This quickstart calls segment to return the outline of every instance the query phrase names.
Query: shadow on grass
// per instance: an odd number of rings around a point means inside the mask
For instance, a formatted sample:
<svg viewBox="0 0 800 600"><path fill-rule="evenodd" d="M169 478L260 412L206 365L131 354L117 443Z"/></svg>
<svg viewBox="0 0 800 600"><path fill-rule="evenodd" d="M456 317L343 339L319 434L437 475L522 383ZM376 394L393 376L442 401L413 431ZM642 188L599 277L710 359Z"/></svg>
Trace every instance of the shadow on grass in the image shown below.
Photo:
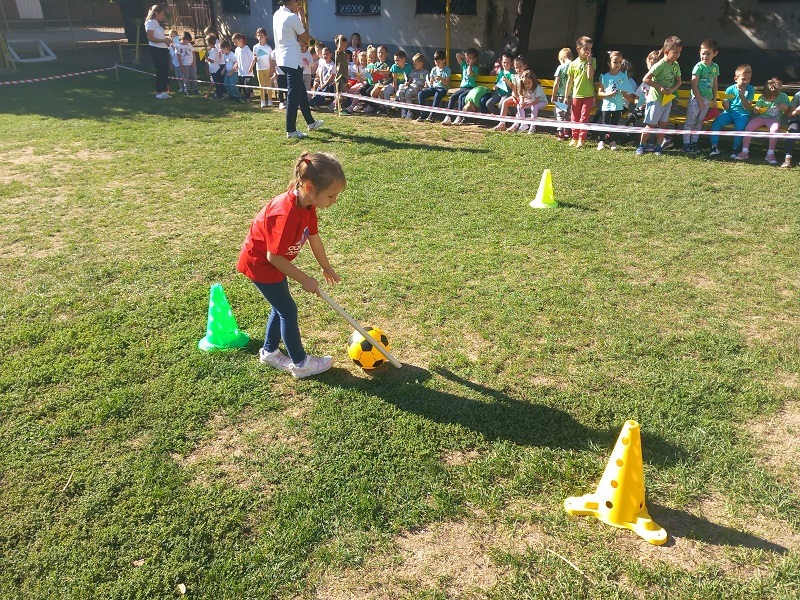
<svg viewBox="0 0 800 600"><path fill-rule="evenodd" d="M334 369L324 377L327 384L361 392L378 397L402 410L441 424L457 424L479 433L489 441L508 441L519 445L578 450L585 450L593 445L612 449L622 424L606 430L591 429L578 422L568 412L531 400L515 398L499 390L470 381L444 369L435 369L433 372L405 363L400 370L384 368L375 372L371 379L360 378L343 369ZM650 433L646 437L648 463L669 466L683 459L681 450L669 442ZM435 375L466 389L464 395L442 391L423 384ZM556 404L565 392L546 387L536 387L533 395Z"/></svg>
<svg viewBox="0 0 800 600"><path fill-rule="evenodd" d="M360 144L372 144L386 149L395 150L423 150L426 152L451 152L481 154L492 154L491 150L475 148L453 147L417 143L401 142L382 137L358 134L351 134L322 129L321 132L327 133L329 138L331 138L335 141L348 141Z"/></svg>
<svg viewBox="0 0 800 600"><path fill-rule="evenodd" d="M712 545L738 547L761 550L781 555L788 553L789 549L760 537L740 531L736 529L714 523L704 518L681 511L657 505L648 505L650 516L670 534L665 546L674 546L674 538L681 538L697 540Z"/></svg>

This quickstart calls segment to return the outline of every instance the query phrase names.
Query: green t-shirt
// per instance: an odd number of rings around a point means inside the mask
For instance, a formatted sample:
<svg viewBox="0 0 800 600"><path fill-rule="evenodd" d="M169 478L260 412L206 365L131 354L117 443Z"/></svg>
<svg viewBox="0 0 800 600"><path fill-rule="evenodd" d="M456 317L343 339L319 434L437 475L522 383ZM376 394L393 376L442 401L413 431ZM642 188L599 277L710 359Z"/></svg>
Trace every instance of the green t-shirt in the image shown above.
<svg viewBox="0 0 800 600"><path fill-rule="evenodd" d="M554 76L555 80L553 84L557 86L556 96L565 97L566 85L568 78L568 71L571 63L561 63L555 72Z"/></svg>
<svg viewBox="0 0 800 600"><path fill-rule="evenodd" d="M514 80L515 74L513 70L508 71L500 70L497 75L496 80L497 93L503 96L509 96L512 92L512 88L506 82L501 83L505 77L512 81L512 87L514 84Z"/></svg>
<svg viewBox="0 0 800 600"><path fill-rule="evenodd" d="M572 86L572 98L584 98L593 97L595 93L594 87L592 79L588 78L587 73L588 62L579 58L572 61L569 66L568 73L573 79ZM592 57L592 67L596 70L596 58Z"/></svg>
<svg viewBox="0 0 800 600"><path fill-rule="evenodd" d="M701 61L694 66L692 74L698 77L698 87L701 97L709 100L713 100L713 86L714 80L719 76L719 68L717 64L712 62L710 66ZM694 96L694 90L692 90L691 95Z"/></svg>
<svg viewBox="0 0 800 600"><path fill-rule="evenodd" d="M765 99L762 94L753 105L756 112L767 118L779 119L782 115L779 105L783 105L788 106L790 103L789 97L781 91L775 99L770 101Z"/></svg>
<svg viewBox="0 0 800 600"><path fill-rule="evenodd" d="M470 66L465 59L461 64L462 74L462 78L461 82L460 87L465 88L471 88L475 87L478 73L478 66Z"/></svg>
<svg viewBox="0 0 800 600"><path fill-rule="evenodd" d="M677 61L671 64L668 63L664 57L650 69L654 82L660 86L667 88L671 88L675 85L676 81L681 75L680 67ZM658 91L655 86L650 86L647 99L649 102L662 101L663 94Z"/></svg>

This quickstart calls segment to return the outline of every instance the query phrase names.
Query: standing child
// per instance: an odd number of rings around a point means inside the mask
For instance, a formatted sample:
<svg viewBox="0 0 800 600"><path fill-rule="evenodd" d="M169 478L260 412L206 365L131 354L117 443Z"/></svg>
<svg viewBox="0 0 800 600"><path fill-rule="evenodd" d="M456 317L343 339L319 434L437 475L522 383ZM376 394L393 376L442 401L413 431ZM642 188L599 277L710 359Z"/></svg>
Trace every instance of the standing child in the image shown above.
<svg viewBox="0 0 800 600"><path fill-rule="evenodd" d="M768 128L771 133L779 133L782 115L788 113L790 102L788 96L782 91L783 87L781 79L773 78L765 83L761 96L752 104L752 109L757 115L748 121L745 131L754 131L762 127ZM771 165L777 165L778 161L775 157L775 149L778 138L770 137L765 161ZM743 161L749 159L749 145L752 137L746 136L743 141L742 151L732 156L734 160Z"/></svg>
<svg viewBox="0 0 800 600"><path fill-rule="evenodd" d="M723 111L712 123L711 131L720 131L724 126L732 124L735 131L742 131L746 128L750 115L755 89L750 83L752 76L752 70L749 64L743 64L738 66L735 72L734 84L726 88L726 99L722 101ZM719 135L711 135L710 140L711 146L708 156L712 157L720 154L718 147ZM741 138L737 136L733 140L733 155L737 154L742 143Z"/></svg>
<svg viewBox="0 0 800 600"><path fill-rule="evenodd" d="M221 50L216 46L217 40L215 34L209 34L206 38L206 43L208 47L208 53L205 60L208 64L210 77L214 85L215 91L211 98L214 100L219 100L225 97L224 74L225 76L224 59Z"/></svg>
<svg viewBox="0 0 800 600"><path fill-rule="evenodd" d="M246 37L241 33L235 33L232 38L236 47L235 52L237 75L242 97L244 102L248 102L252 94L253 69L254 59L253 52L246 44Z"/></svg>
<svg viewBox="0 0 800 600"><path fill-rule="evenodd" d="M709 110L716 107L717 102L719 67L713 60L718 54L718 42L713 39L707 39L700 44L700 60L692 70L691 90L691 97L688 104L684 130L701 130ZM692 154L699 152L698 144L699 140L699 134L684 133L683 151Z"/></svg>
<svg viewBox="0 0 800 600"><path fill-rule="evenodd" d="M337 94L342 94L347 92L350 73L350 63L347 51L347 39L344 35L340 34L335 37L336 44L335 63L336 74L335 75L335 87ZM348 107L350 103L349 99L338 96L339 110ZM336 101L330 104L332 110L337 110Z"/></svg>
<svg viewBox="0 0 800 600"><path fill-rule="evenodd" d="M565 102L569 103L570 96L572 99L571 104L572 122L585 123L589 122L595 94L593 80L596 67L596 59L592 56L593 40L587 36L582 36L576 42L577 58L571 62L568 71L568 77L565 94ZM578 148L583 146L588 134L587 129L572 129L572 138L569 145Z"/></svg>
<svg viewBox="0 0 800 600"><path fill-rule="evenodd" d="M395 94L397 102L410 104L414 104L417 99L420 92L425 86L427 72L425 69L424 58L421 53L416 53L412 59L412 64L413 68L409 74L405 83L399 85ZM408 119L413 119L412 109L401 109L401 117Z"/></svg>
<svg viewBox="0 0 800 600"><path fill-rule="evenodd" d="M236 67L236 58L235 54L232 50L231 43L225 40L221 44L221 49L225 63L224 64L224 82L229 100L241 101L242 99L238 89L236 85L238 81L238 75Z"/></svg>
<svg viewBox="0 0 800 600"><path fill-rule="evenodd" d="M273 50L267 41L267 32L263 27L259 27L256 32L257 43L253 46L252 51L254 56L250 71L252 71L255 66L259 85L259 92L261 99L261 108L272 107L272 101L270 95L270 90L266 89L271 85L272 71L272 57Z"/></svg>
<svg viewBox="0 0 800 600"><path fill-rule="evenodd" d="M558 55L559 65L554 74L554 82L551 100L555 107L554 112L556 120L560 122L570 121L568 108L564 109L558 107L555 103L564 104L566 99L566 85L569 79L568 70L573 57L571 49L566 47L561 49ZM557 128L557 136L559 140L565 140L571 137L564 128Z"/></svg>
<svg viewBox="0 0 800 600"><path fill-rule="evenodd" d="M611 51L608 58L609 71L600 76L601 89L596 94L602 99L600 124L617 126L624 107L624 100L634 98L633 94L626 91L629 87L627 73L621 71L622 64L624 59L621 53L617 51ZM600 132L597 149L601 150L607 146L612 150L617 150L617 143L610 132Z"/></svg>
<svg viewBox="0 0 800 600"><path fill-rule="evenodd" d="M197 72L196 57L192 40L192 36L189 31L185 31L181 39L181 43L177 48L177 54L179 55L181 64L181 70L183 78L183 93L199 94L197 82Z"/></svg>
<svg viewBox="0 0 800 600"><path fill-rule="evenodd" d="M442 50L438 50L434 52L434 61L435 65L426 78L426 87L419 92L417 102L424 107L426 98L433 96L432 107L438 107L442 98L448 93L451 76L451 69L445 65L446 57L446 53ZM434 122L433 112L429 112L426 117L422 112L416 121L426 120L429 122Z"/></svg>
<svg viewBox="0 0 800 600"><path fill-rule="evenodd" d="M237 270L249 278L271 305L264 344L259 353L259 362L290 373L298 379L327 371L334 364L331 356L316 357L307 355L302 343L298 321L298 310L289 290L287 277L300 283L304 291L318 294L319 284L315 278L307 274L292 263L307 240L328 284L339 282L340 278L329 263L318 229L317 210L326 208L334 204L347 183L340 162L329 154L303 152L296 162L293 177L286 192L273 198L256 216L245 239L237 264ZM282 339L289 356L285 356L278 347Z"/></svg>
<svg viewBox="0 0 800 600"><path fill-rule="evenodd" d="M315 72L314 63L314 59L307 44L303 42L300 42L301 52L301 62L303 69L303 79L307 90L311 90L313 79Z"/></svg>
<svg viewBox="0 0 800 600"><path fill-rule="evenodd" d="M787 132L791 134L796 134L800 133L800 91L794 95L788 111L789 123ZM786 150L784 162L781 166L783 168L792 168L792 154L795 143L795 140L790 138L786 142Z"/></svg>
<svg viewBox="0 0 800 600"><path fill-rule="evenodd" d="M465 53L457 53L456 57L462 72L460 87L450 96L447 106L447 110L463 110L466 98L470 91L476 86L477 78L479 71L479 56L478 51L474 48L468 48ZM444 125L456 124L455 120L460 120L458 124L463 123L463 118L459 116L452 122L448 114L441 123Z"/></svg>
<svg viewBox="0 0 800 600"><path fill-rule="evenodd" d="M650 86L645 107L645 129L640 138L640 144L636 151L636 155L643 155L645 151L644 145L650 134L649 130L657 127L662 129L667 127L672 104L672 100L664 102L665 97L674 93L682 84L680 67L677 62L682 50L682 42L677 36L671 36L665 39L660 55L664 57L653 65L643 79L643 82ZM656 137L655 155L659 156L663 155L663 143L665 134L659 133Z"/></svg>
<svg viewBox="0 0 800 600"><path fill-rule="evenodd" d="M177 50L180 45L180 39L177 30L171 29L169 33L170 42L168 46L175 78L177 78L179 82L179 93L184 93L185 82L184 81L181 69L181 60ZM175 44L175 38L178 38L178 42Z"/></svg>

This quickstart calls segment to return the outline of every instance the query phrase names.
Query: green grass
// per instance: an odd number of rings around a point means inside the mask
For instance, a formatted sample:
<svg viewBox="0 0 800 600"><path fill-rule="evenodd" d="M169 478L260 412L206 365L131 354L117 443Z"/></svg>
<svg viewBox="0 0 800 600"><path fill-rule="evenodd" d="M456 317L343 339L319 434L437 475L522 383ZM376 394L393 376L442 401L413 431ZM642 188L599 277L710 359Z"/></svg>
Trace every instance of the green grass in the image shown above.
<svg viewBox="0 0 800 600"><path fill-rule="evenodd" d="M0 516L0 594L4 597L165 598L182 582L195 598L348 597L589 598L603 597L788 598L800 595L800 501L796 466L767 460L776 444L793 444L791 434L757 435L751 427L795 406L800 372L797 258L800 207L795 173L759 165L569 149L548 135L516 136L371 118L326 118L326 127L305 142L286 141L280 113L196 98L153 99L151 78L121 70L119 84L111 73L0 89L0 275ZM269 306L234 267L250 220L266 200L284 190L294 160L302 149L333 151L345 165L349 185L337 205L320 213L321 236L343 281L330 294L363 324L384 328L403 367L361 372L350 363L343 348L350 328L323 303L293 286L309 350L336 355L335 369L317 379L298 381L260 366L256 358ZM657 548L593 519L565 515L564 498L593 492L625 419L641 422L648 504L652 515L670 534L668 546ZM204 354L195 345L204 334L209 285L223 283L239 324L253 339L242 351ZM477 554L419 564L403 540L446 557L454 549L424 533L444 531L471 531ZM544 168L552 169L559 210L535 211L528 207ZM458 571L482 560L494 579L480 587ZM297 261L303 269L315 269L307 249Z"/></svg>

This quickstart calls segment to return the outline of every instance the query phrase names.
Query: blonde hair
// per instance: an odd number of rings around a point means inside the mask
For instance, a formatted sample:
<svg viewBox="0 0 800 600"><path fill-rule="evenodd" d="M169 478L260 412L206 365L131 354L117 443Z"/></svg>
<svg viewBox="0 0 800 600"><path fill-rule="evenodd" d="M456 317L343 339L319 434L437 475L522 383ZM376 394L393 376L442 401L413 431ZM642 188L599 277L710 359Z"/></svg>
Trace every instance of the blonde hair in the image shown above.
<svg viewBox="0 0 800 600"><path fill-rule="evenodd" d="M524 85L525 80L531 80L533 84L531 90L533 93L540 84L536 75L535 72L529 69L526 69L519 75L518 80L518 93L523 96L527 90Z"/></svg>
<svg viewBox="0 0 800 600"><path fill-rule="evenodd" d="M288 186L288 191L296 190L302 184L308 182L317 189L322 190L329 188L333 183L339 181L346 184L346 178L341 163L331 154L320 152L311 153L305 150L298 158L294 167L293 177Z"/></svg>
<svg viewBox="0 0 800 600"><path fill-rule="evenodd" d="M767 100L771 101L775 99L782 90L783 84L781 80L777 78L773 78L768 80L764 86L762 92L762 96Z"/></svg>
<svg viewBox="0 0 800 600"><path fill-rule="evenodd" d="M154 4L156 5L152 5L147 14L146 20L154 19L156 14L161 13L165 13L165 9L164 5L158 4Z"/></svg>
<svg viewBox="0 0 800 600"><path fill-rule="evenodd" d="M560 50L558 54L558 58L559 62L563 62L566 60L573 61L573 56L572 51L569 47L565 47Z"/></svg>
<svg viewBox="0 0 800 600"><path fill-rule="evenodd" d="M752 67L748 64L741 64L736 68L735 72L735 76L740 76L741 74L748 73L752 73Z"/></svg>
<svg viewBox="0 0 800 600"><path fill-rule="evenodd" d="M419 60L423 62L424 65L425 61L425 58L423 54L419 53L416 53L412 58L412 62L418 61Z"/></svg>
<svg viewBox="0 0 800 600"><path fill-rule="evenodd" d="M647 55L646 63L649 70L660 58L662 50L654 50Z"/></svg>
<svg viewBox="0 0 800 600"><path fill-rule="evenodd" d="M347 38L342 34L338 34L334 39L335 44L338 46L339 43L344 42L348 42L348 38Z"/></svg>

